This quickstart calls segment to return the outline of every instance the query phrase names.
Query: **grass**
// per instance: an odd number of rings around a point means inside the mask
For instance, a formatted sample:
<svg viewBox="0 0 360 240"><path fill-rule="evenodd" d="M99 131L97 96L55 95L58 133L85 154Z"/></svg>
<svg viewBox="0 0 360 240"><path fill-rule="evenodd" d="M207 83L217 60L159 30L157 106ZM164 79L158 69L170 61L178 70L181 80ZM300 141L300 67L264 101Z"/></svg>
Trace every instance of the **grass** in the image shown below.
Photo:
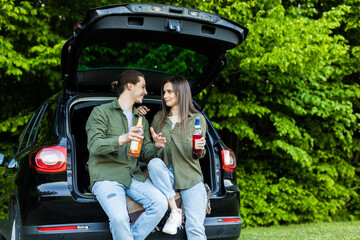
<svg viewBox="0 0 360 240"><path fill-rule="evenodd" d="M239 240L260 240L267 239L265 240L275 239L298 240L360 240L360 221L349 221L347 222L317 223L313 223L296 225L280 226L264 227L246 228L241 231L241 235Z"/></svg>

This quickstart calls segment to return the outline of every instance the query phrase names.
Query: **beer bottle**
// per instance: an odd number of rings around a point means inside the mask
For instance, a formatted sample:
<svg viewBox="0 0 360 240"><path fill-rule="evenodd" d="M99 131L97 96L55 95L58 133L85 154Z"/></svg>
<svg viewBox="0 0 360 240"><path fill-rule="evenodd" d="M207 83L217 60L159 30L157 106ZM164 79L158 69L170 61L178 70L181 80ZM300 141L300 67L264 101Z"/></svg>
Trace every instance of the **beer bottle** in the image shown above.
<svg viewBox="0 0 360 240"><path fill-rule="evenodd" d="M142 141L142 139L138 139L140 140L132 140L130 143L129 155L133 157L139 157L141 149ZM142 117L140 116L139 118L136 126L142 125ZM138 133L142 135L141 131L140 133L139 131Z"/></svg>

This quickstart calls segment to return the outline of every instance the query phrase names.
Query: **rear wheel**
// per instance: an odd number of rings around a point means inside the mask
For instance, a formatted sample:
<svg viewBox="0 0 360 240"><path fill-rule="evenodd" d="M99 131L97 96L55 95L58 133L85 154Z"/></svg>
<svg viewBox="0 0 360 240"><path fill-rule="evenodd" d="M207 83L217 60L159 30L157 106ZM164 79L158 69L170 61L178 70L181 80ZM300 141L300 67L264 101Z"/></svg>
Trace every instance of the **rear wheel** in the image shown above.
<svg viewBox="0 0 360 240"><path fill-rule="evenodd" d="M20 219L18 206L15 204L13 211L12 217L10 220L10 240L21 240L20 233Z"/></svg>

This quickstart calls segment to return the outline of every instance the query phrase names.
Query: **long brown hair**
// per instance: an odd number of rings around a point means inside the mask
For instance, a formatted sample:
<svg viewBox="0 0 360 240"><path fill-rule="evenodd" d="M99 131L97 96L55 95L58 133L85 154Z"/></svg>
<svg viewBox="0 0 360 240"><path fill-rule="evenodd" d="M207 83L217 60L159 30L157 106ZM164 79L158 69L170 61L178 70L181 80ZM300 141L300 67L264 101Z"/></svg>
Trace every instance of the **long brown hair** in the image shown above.
<svg viewBox="0 0 360 240"><path fill-rule="evenodd" d="M200 112L194 107L192 100L192 96L190 86L188 82L184 77L180 76L176 76L166 80L162 86L161 91L162 105L163 115L162 115L158 125L158 132L161 132L165 124L165 122L170 112L171 108L166 106L164 98L164 85L169 82L172 83L173 90L175 94L178 98L178 102L180 119L180 131L184 133L184 130L187 130L188 126L188 121L187 121L189 113L196 113Z"/></svg>

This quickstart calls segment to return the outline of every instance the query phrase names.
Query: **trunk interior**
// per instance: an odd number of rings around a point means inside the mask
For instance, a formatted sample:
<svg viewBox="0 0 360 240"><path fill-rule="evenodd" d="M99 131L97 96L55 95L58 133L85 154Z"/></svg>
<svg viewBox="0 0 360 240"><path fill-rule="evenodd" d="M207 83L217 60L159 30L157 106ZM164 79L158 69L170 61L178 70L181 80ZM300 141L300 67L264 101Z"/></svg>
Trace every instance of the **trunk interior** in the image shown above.
<svg viewBox="0 0 360 240"><path fill-rule="evenodd" d="M87 162L89 157L89 153L87 149L87 137L85 129L86 122L93 108L98 105L112 101L113 97L103 98L92 97L88 98L78 99L71 104L70 111L70 131L72 139L75 144L75 154L73 154L74 159L73 163L74 182L75 180L74 186L83 197L92 197L91 191L89 188L90 183L89 179L89 175L87 167ZM211 180L215 178L214 162L215 160L210 157L213 154L209 154L213 148L209 148L210 143L209 138L209 131L206 138L207 140L207 152L204 158L200 160L205 183L210 187L213 194L217 190L216 184ZM161 109L161 103L159 100L149 99L144 99L143 104L150 108L150 112L145 116L150 125L156 112ZM146 164L140 161L140 165L143 170L146 170Z"/></svg>

